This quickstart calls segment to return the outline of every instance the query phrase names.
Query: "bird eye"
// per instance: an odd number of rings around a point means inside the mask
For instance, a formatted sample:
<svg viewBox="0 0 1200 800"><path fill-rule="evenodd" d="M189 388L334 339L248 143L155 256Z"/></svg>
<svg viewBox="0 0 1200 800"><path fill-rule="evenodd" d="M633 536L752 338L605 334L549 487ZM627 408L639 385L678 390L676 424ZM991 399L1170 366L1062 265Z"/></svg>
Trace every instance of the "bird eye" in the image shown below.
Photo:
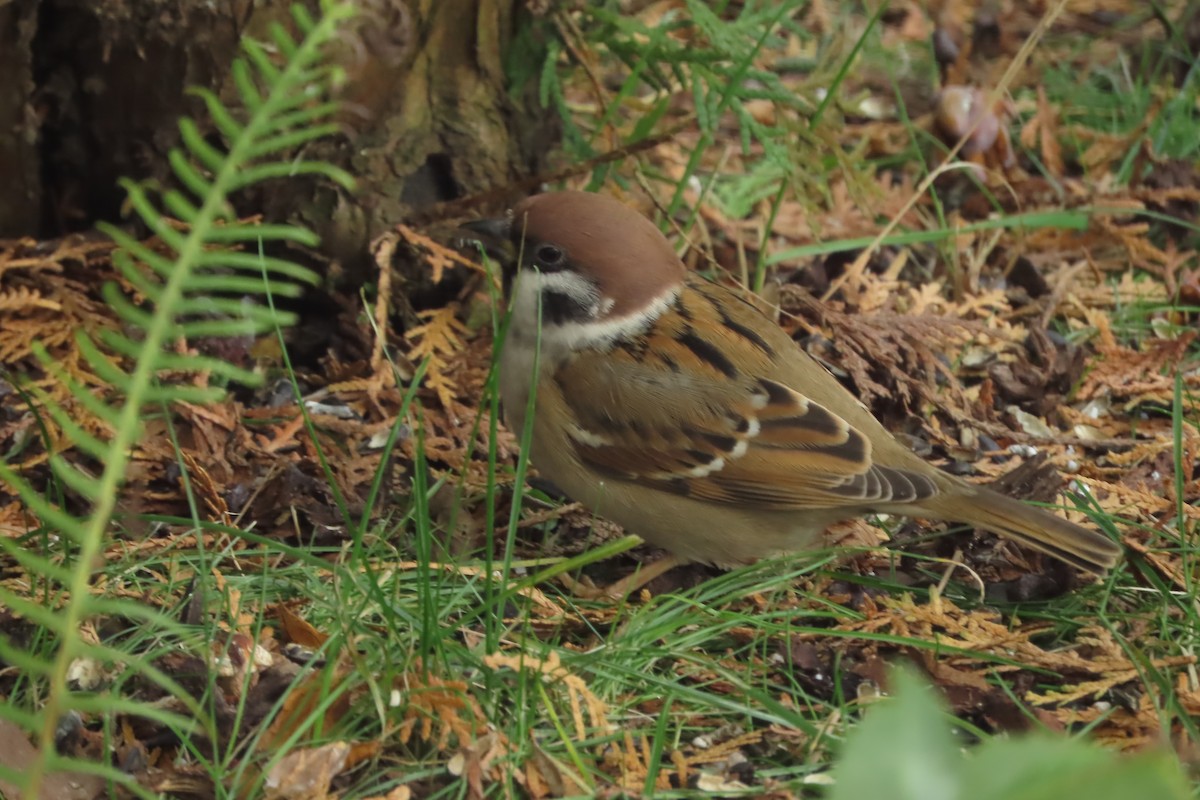
<svg viewBox="0 0 1200 800"><path fill-rule="evenodd" d="M556 267L561 265L565 258L565 254L563 250L553 245L540 245L535 252L535 257L539 266L546 267Z"/></svg>

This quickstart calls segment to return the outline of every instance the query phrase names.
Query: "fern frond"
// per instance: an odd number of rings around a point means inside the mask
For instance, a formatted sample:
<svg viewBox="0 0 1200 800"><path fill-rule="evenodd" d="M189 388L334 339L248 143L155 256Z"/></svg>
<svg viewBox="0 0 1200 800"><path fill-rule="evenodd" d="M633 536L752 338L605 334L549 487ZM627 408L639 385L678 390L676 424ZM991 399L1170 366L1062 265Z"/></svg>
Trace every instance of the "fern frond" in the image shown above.
<svg viewBox="0 0 1200 800"><path fill-rule="evenodd" d="M263 252L284 242L312 246L318 241L313 233L293 225L248 223L237 219L229 196L261 181L298 176L318 177L349 188L353 181L346 172L326 163L294 158L298 148L336 131L332 93L341 81L341 72L323 59L327 46L355 10L350 0L323 0L317 19L297 6L291 13L297 38L277 24L270 29L271 47L245 40L242 57L232 67L239 107L229 108L209 90L197 91L225 142L216 146L190 118L180 121L180 143L167 157L181 188L157 192L130 181L122 181L130 208L160 242L152 248L111 225L100 226L120 248L112 260L118 273L139 296L137 303L113 284L103 294L123 326L77 335L78 354L111 391L98 395L50 359L45 349L34 350L48 371L92 417L81 424L44 390L31 390L47 419L98 472L93 476L59 453L50 457L51 474L88 508L78 517L44 498L6 463L0 463L0 480L11 486L42 524L59 533L66 553L62 560L22 548L18 541L0 538L0 549L38 578L38 602L0 587L0 603L47 631L35 650L0 636L0 659L23 670L38 689L25 693L41 706L23 707L11 698L0 706L0 717L35 732L38 758L14 779L25 797L36 797L47 770L61 768L100 773L117 782L130 778L106 766L72 761L55 754L54 729L66 711L134 714L152 718L182 734L191 728L212 729L203 706L145 656L132 656L110 646L86 642L79 629L88 617L113 613L154 627L162 647L200 646L188 628L130 601L106 599L92 581L133 446L139 441L146 412L183 402L204 403L221 398L220 387L198 387L181 379L191 373L205 373L221 381L255 385L260 375L217 358L177 349L175 343L195 337L244 337L269 331L293 318L275 310L271 295L294 296L319 278L309 269ZM118 661L182 701L191 718L106 694L72 692L66 676L73 661L84 656ZM61 599L61 607L47 606L46 598ZM108 439L95 435L108 427ZM57 432L46 433L47 447Z"/></svg>

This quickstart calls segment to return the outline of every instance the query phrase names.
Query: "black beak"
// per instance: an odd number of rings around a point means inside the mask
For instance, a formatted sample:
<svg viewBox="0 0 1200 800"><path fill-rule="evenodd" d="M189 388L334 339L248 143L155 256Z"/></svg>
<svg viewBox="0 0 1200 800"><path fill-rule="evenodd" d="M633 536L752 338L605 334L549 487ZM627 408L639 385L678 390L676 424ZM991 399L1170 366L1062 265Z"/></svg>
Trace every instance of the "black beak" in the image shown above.
<svg viewBox="0 0 1200 800"><path fill-rule="evenodd" d="M464 223L460 227L476 235L484 245L495 242L508 242L511 229L511 222L506 218L497 218L495 219L483 219L475 220Z"/></svg>
<svg viewBox="0 0 1200 800"><path fill-rule="evenodd" d="M466 233L460 240L460 246L473 248L480 247L489 259L499 264L507 272L515 258L514 250L510 240L511 221L505 218L473 220L462 224L459 228Z"/></svg>

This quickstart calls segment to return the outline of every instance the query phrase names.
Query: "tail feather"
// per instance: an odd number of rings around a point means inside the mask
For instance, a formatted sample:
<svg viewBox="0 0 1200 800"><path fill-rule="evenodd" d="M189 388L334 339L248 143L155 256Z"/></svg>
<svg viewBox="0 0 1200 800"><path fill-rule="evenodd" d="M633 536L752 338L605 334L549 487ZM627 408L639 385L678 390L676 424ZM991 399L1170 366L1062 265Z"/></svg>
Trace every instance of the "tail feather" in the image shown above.
<svg viewBox="0 0 1200 800"><path fill-rule="evenodd" d="M987 489L976 487L969 497L958 496L951 512L948 508L944 516L939 509L934 509L937 515L978 526L1046 553L1079 568L1093 573L1102 574L1119 563L1123 554L1122 548L1103 534L1077 525L1053 514Z"/></svg>

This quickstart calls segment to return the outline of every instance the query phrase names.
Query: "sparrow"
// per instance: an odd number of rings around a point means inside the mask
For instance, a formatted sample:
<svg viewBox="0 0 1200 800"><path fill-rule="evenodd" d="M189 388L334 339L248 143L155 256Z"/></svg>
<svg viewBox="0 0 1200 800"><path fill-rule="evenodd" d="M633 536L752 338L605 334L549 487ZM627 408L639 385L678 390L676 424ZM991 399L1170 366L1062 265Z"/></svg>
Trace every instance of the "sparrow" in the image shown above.
<svg viewBox="0 0 1200 800"><path fill-rule="evenodd" d="M468 222L465 227L487 243L502 243L511 258L504 271L512 314L499 358L499 388L507 425L520 437L530 425L530 462L569 497L675 556L637 574L638 585L685 560L727 567L822 546L822 533L834 522L877 513L968 523L1028 545L1089 572L1102 573L1120 560L1122 549L1106 536L934 468L894 438L860 401L772 320L733 290L688 271L663 234L649 219L610 196L563 190L536 195L519 202L506 218Z"/></svg>

